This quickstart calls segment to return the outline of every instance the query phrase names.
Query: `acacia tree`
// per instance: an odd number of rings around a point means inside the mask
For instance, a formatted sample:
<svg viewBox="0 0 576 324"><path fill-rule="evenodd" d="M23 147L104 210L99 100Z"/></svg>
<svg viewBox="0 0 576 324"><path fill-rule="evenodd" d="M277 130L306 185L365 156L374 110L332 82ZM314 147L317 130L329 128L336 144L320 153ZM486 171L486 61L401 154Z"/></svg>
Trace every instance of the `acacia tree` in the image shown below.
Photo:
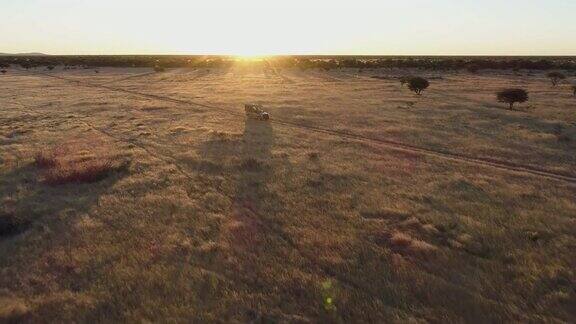
<svg viewBox="0 0 576 324"><path fill-rule="evenodd" d="M421 95L422 91L429 87L430 84L429 81L421 77L413 77L409 79L408 84L408 88L412 91L419 95Z"/></svg>
<svg viewBox="0 0 576 324"><path fill-rule="evenodd" d="M566 79L566 77L563 73L555 71L556 72L551 72L547 74L547 77L550 78L551 82L553 86L557 86L562 80Z"/></svg>
<svg viewBox="0 0 576 324"><path fill-rule="evenodd" d="M527 101L529 97L527 91L523 89L505 89L498 92L497 97L498 101L509 104L509 109L513 110L513 105L516 103L522 103Z"/></svg>

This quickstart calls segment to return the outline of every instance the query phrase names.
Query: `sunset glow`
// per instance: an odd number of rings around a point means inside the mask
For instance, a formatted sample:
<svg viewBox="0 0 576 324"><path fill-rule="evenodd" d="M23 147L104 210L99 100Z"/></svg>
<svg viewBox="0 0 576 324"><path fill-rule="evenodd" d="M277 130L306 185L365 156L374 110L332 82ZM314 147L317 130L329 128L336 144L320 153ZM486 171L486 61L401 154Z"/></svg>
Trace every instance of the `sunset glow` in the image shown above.
<svg viewBox="0 0 576 324"><path fill-rule="evenodd" d="M546 10L541 10L543 1L470 1L442 0L436 1L416 0L411 2L366 0L337 2L324 0L279 2L256 0L237 1L221 0L199 3L181 0L154 1L20 0L3 0L2 7L7 14L0 23L0 52L43 52L53 54L215 54L248 56L282 54L362 54L395 55L572 55L576 53L576 42L572 41L576 26L573 20L576 9L576 1L556 0L546 2Z"/></svg>

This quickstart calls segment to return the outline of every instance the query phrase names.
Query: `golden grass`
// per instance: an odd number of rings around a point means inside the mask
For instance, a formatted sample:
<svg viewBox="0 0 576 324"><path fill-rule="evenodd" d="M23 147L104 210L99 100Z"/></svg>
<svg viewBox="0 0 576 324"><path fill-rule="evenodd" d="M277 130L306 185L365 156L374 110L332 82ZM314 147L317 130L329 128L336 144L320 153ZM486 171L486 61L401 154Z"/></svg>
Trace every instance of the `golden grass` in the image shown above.
<svg viewBox="0 0 576 324"><path fill-rule="evenodd" d="M49 185L61 185L73 183L90 183L99 181L105 178L114 172L126 169L128 165L127 161L116 161L108 156L95 155L90 151L95 149L81 149L89 144L85 142L76 141L48 150L44 150L35 154L34 159L34 165L42 170L41 175L42 181ZM96 148L102 153L102 148Z"/></svg>
<svg viewBox="0 0 576 324"><path fill-rule="evenodd" d="M435 157L273 123L248 120L226 111L96 88L39 76L9 75L0 90L14 95L0 98L0 134L19 134L0 139L0 216L27 223L19 231L0 237L0 321L57 322L336 322L570 322L575 316L575 292L576 192L573 185L536 176ZM575 173L574 140L558 141L563 134L572 140L575 120L572 95L559 87L552 90L544 74L520 75L504 72L471 74L423 72L433 82L421 97L401 87L396 76L413 74L417 71L364 70L303 71L284 69L273 72L232 67L226 70L174 70L126 79L143 71L116 69L55 71L54 75L94 83L125 79L112 87L184 100L194 100L242 112L242 103L260 100L274 119L327 128L434 149L531 165L566 173ZM532 94L526 111L509 111L494 99L495 90L515 83L527 87Z"/></svg>
<svg viewBox="0 0 576 324"><path fill-rule="evenodd" d="M29 307L22 301L16 298L12 298L2 297L0 300L0 319L9 323L16 323L21 322L26 320L27 315L30 311Z"/></svg>

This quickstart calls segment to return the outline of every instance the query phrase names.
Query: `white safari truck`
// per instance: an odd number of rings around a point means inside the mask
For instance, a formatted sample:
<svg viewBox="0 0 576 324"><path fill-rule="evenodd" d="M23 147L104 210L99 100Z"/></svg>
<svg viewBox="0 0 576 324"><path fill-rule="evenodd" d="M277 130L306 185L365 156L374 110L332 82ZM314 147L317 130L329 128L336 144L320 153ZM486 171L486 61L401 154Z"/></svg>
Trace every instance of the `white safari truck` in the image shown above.
<svg viewBox="0 0 576 324"><path fill-rule="evenodd" d="M245 110L247 117L259 120L263 120L264 121L269 120L269 114L263 110L263 106L258 104L251 103L243 105L245 106Z"/></svg>

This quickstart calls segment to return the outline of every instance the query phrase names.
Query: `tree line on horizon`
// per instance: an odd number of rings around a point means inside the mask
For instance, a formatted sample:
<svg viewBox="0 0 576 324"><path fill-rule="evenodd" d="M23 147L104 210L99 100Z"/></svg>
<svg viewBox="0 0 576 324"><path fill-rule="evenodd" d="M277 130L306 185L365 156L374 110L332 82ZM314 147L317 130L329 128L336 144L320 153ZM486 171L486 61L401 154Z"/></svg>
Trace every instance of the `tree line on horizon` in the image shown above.
<svg viewBox="0 0 576 324"><path fill-rule="evenodd" d="M297 56L289 56L285 57L271 57L264 60L262 64L271 64L275 67L284 68L317 69L329 70L339 68L356 68L360 69L383 68L413 68L435 70L466 70L473 72L490 69L499 70L567 70L576 71L576 58L562 57L525 57L519 58L491 57L377 57L373 58L353 57L336 57L332 58ZM167 56L141 55L107 56L0 56L0 67L6 67L10 65L19 65L24 68L32 68L42 66L69 66L90 68L99 67L156 67L169 68L184 67L207 68L223 68L228 67L235 63L236 58L228 56Z"/></svg>

